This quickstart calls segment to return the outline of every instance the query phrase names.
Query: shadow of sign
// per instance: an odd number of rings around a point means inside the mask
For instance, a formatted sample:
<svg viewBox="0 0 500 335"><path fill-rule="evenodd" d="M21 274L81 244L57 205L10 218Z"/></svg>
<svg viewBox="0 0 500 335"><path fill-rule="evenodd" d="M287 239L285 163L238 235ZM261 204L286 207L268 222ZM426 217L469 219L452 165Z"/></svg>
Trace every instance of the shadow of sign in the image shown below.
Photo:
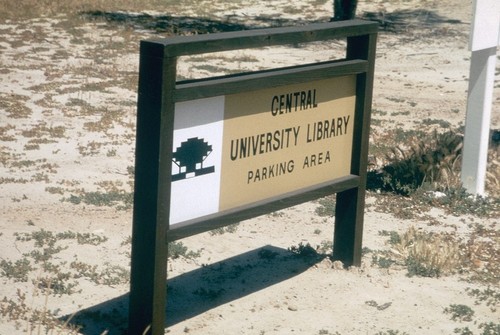
<svg viewBox="0 0 500 335"><path fill-rule="evenodd" d="M263 25L278 26L302 25L315 22L323 22L327 20L309 20L280 18L275 16L261 15L252 18L251 21L248 17L243 23L237 15L230 15L221 20L204 17L167 15L135 14L120 12L86 11L79 14L84 18L90 20L103 20L111 24L121 25L135 29L145 29L153 31L157 33L169 33L175 35L181 35L189 33L201 34L223 32L248 30L258 28Z"/></svg>
<svg viewBox="0 0 500 335"><path fill-rule="evenodd" d="M396 33L409 30L415 30L422 34L421 30L424 28L436 28L444 24L465 24L464 22L454 19L439 15L435 11L424 9L413 9L411 10L398 10L391 12L374 12L366 11L361 14L360 18L367 20L379 22L381 28L386 31Z"/></svg>
<svg viewBox="0 0 500 335"><path fill-rule="evenodd" d="M166 321L165 328L206 312L219 306L246 296L292 278L304 272L312 266L326 257L318 254L312 249L304 253L293 253L284 249L268 245L207 266L168 279ZM106 331L109 335L126 333L129 293L77 312L68 322L69 326L81 328L80 333L88 335L101 334ZM72 316L62 317L63 322Z"/></svg>

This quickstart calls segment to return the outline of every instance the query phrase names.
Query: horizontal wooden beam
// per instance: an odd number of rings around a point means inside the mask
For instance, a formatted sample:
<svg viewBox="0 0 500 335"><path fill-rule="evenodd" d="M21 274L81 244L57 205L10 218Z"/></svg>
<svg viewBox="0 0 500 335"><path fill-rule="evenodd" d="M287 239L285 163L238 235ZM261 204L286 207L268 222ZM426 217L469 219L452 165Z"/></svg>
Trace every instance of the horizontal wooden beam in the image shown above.
<svg viewBox="0 0 500 335"><path fill-rule="evenodd" d="M290 67L286 67L278 69L253 72L249 74L242 74L205 79L179 82L174 93L174 100L178 102L229 94L241 92L301 83L307 81L311 81L325 79L334 76L352 75L366 72L368 68L368 62L365 60L345 60L343 61L333 61Z"/></svg>
<svg viewBox="0 0 500 335"><path fill-rule="evenodd" d="M359 187L360 177L353 175L349 175L338 179L288 193L272 199L263 199L262 201L236 208L223 212L198 218L192 221L187 221L178 225L171 226L168 231L166 240L169 242L193 235L211 230L258 216L266 214L293 206L339 192Z"/></svg>
<svg viewBox="0 0 500 335"><path fill-rule="evenodd" d="M359 20L350 20L346 21L313 24L305 26L299 26L275 28L268 28L204 35L180 36L158 39L153 39L143 42L164 48L165 53L165 57L173 57L231 50L301 43L336 39L364 35L373 33L377 34L378 24L374 22Z"/></svg>

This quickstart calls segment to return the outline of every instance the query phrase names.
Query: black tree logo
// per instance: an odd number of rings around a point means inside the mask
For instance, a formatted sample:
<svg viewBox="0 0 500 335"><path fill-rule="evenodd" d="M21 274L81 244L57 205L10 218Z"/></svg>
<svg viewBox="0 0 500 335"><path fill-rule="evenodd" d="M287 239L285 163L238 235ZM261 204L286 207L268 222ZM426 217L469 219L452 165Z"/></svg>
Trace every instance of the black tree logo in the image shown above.
<svg viewBox="0 0 500 335"><path fill-rule="evenodd" d="M212 151L212 146L198 137L190 138L186 141L182 142L173 154L173 163L178 166L179 170L177 174L172 174L172 181L181 180L207 174L215 172L215 166L203 167L203 163Z"/></svg>

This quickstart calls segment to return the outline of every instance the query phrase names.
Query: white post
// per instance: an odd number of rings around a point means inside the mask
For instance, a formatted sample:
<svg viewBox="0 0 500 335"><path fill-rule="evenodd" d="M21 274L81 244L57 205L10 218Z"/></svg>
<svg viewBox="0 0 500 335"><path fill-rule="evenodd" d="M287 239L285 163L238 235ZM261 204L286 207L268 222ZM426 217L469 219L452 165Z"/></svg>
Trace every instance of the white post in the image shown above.
<svg viewBox="0 0 500 335"><path fill-rule="evenodd" d="M474 0L474 18L471 31L470 48L472 52L471 61L465 131L462 164L461 179L464 187L469 193L477 195L484 195L484 191L487 161L491 113L496 61L496 50L500 35L500 0Z"/></svg>

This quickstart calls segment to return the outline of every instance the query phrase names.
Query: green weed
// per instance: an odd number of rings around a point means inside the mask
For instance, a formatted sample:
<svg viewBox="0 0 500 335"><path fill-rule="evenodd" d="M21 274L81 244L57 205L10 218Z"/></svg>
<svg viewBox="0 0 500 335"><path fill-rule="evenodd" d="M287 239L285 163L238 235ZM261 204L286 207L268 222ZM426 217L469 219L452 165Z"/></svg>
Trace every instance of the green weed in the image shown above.
<svg viewBox="0 0 500 335"><path fill-rule="evenodd" d="M239 223L235 223L224 227L220 227L212 230L208 233L211 235L222 235L226 233L235 233L237 230L239 226Z"/></svg>
<svg viewBox="0 0 500 335"><path fill-rule="evenodd" d="M374 264L381 268L382 268L386 269L391 267L392 265L396 263L397 262L389 257L388 257L380 255L380 252L376 253L372 256L372 264Z"/></svg>
<svg viewBox="0 0 500 335"><path fill-rule="evenodd" d="M474 334L468 327L465 327L461 328L455 328L454 330L454 334L465 335L474 335Z"/></svg>
<svg viewBox="0 0 500 335"><path fill-rule="evenodd" d="M10 261L2 260L0 262L0 269L2 272L2 276L7 278L12 279L17 282L27 282L29 274L33 269L29 260L24 258L14 262Z"/></svg>
<svg viewBox="0 0 500 335"><path fill-rule="evenodd" d="M89 192L82 190L77 195L73 194L68 198L63 198L62 201L70 202L76 205L83 203L89 205L93 205L99 207L116 207L118 209L126 210L132 207L133 201L133 193L119 190L115 190L108 192L104 193L99 191Z"/></svg>
<svg viewBox="0 0 500 335"><path fill-rule="evenodd" d="M482 331L481 335L496 335L500 334L500 323L488 322L490 323L481 323L479 326L479 327Z"/></svg>
<svg viewBox="0 0 500 335"><path fill-rule="evenodd" d="M198 296L204 300L207 300L212 301L217 299L223 295L225 291L226 290L222 288L217 290L211 289L206 289L202 287L201 287L192 292L194 293L193 294Z"/></svg>
<svg viewBox="0 0 500 335"><path fill-rule="evenodd" d="M341 335L340 333L336 331L335 333L330 333L330 331L324 329L320 329L318 334L321 335Z"/></svg>
<svg viewBox="0 0 500 335"><path fill-rule="evenodd" d="M475 304L480 305L478 304L484 303L489 306L492 312L496 312L497 308L500 304L500 291L494 289L490 287L486 287L488 288L482 290L478 289L467 288L466 291L469 296L476 298Z"/></svg>
<svg viewBox="0 0 500 335"><path fill-rule="evenodd" d="M409 335L409 334L405 332L401 332L398 330L388 330L386 331L381 331L376 333L375 335Z"/></svg>
<svg viewBox="0 0 500 335"><path fill-rule="evenodd" d="M91 265L78 261L74 261L70 263L70 268L76 271L76 277L79 278L83 277L88 279L94 283L100 285L105 285L110 286L122 284L125 284L129 282L130 274L129 270L117 265L112 265L108 263L104 263L104 269L99 269L98 265Z"/></svg>
<svg viewBox="0 0 500 335"><path fill-rule="evenodd" d="M316 249L312 247L309 243L305 244L304 245L301 241L298 246L291 246L291 247L287 249L296 256L305 260L314 258L318 257L318 253Z"/></svg>
<svg viewBox="0 0 500 335"><path fill-rule="evenodd" d="M474 315L474 311L469 307L465 305L459 304L451 304L450 306L444 309L444 313L449 314L451 314L451 319L454 321L464 321L468 322L472 321L472 319Z"/></svg>
<svg viewBox="0 0 500 335"><path fill-rule="evenodd" d="M182 257L188 259L194 259L199 257L201 253L201 251L199 250L195 252L193 251L188 251L188 248L181 242L173 241L175 242L169 242L168 245L168 254L169 258L174 259L176 259Z"/></svg>
<svg viewBox="0 0 500 335"><path fill-rule="evenodd" d="M335 195L331 195L333 196L328 196L324 198L319 199L318 202L319 206L315 209L315 213L321 217L331 217L335 215L336 197Z"/></svg>

